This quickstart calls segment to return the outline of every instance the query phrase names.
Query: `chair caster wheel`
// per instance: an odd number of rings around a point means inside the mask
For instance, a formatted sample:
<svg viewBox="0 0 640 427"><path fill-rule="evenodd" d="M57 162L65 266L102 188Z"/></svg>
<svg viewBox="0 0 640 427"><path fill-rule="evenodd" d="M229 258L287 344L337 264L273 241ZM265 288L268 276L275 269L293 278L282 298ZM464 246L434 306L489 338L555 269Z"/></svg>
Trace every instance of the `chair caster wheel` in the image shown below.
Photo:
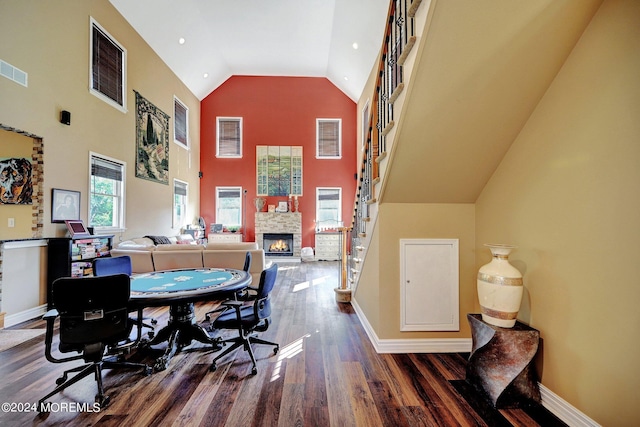
<svg viewBox="0 0 640 427"><path fill-rule="evenodd" d="M155 334L153 331L149 331L151 332L147 332L149 333L147 334L150 340L152 340L154 338Z"/></svg>
<svg viewBox="0 0 640 427"><path fill-rule="evenodd" d="M255 375L253 376L257 375L257 368L254 367L251 372L251 375Z"/></svg>
<svg viewBox="0 0 640 427"><path fill-rule="evenodd" d="M273 352L275 356L278 352L279 350L279 347L275 347Z"/></svg>
<svg viewBox="0 0 640 427"><path fill-rule="evenodd" d="M215 364L212 364L210 368L211 373L212 372L214 372L218 369L217 368Z"/></svg>
<svg viewBox="0 0 640 427"><path fill-rule="evenodd" d="M155 325L159 322L155 319L152 319L151 322L151 324Z"/></svg>
<svg viewBox="0 0 640 427"><path fill-rule="evenodd" d="M153 372L153 368L149 366L146 366L143 373L144 373L144 376L150 376Z"/></svg>
<svg viewBox="0 0 640 427"><path fill-rule="evenodd" d="M56 379L56 385L60 385L64 383L66 380L67 379L66 375L61 377L60 377Z"/></svg>

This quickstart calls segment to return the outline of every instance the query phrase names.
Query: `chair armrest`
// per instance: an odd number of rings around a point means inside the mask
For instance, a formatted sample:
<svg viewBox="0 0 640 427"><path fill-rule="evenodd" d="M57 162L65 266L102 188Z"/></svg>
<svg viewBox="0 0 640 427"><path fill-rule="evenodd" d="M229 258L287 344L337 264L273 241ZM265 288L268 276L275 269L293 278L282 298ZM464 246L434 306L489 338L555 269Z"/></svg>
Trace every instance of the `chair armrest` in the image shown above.
<svg viewBox="0 0 640 427"><path fill-rule="evenodd" d="M236 298L237 300L244 301L251 301L256 299L258 291L258 289L259 288L250 286L237 293Z"/></svg>
<svg viewBox="0 0 640 427"><path fill-rule="evenodd" d="M59 314L57 310L56 309L52 309L50 310L49 310L44 314L42 319L46 321L57 318Z"/></svg>

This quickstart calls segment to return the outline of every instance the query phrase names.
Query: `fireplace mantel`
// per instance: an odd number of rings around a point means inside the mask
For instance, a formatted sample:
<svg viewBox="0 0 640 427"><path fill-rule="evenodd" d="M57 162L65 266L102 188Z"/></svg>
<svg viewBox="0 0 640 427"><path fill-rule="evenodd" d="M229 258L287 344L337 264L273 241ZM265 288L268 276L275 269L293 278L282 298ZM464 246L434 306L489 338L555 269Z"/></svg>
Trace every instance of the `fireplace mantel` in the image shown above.
<svg viewBox="0 0 640 427"><path fill-rule="evenodd" d="M263 248L263 237L264 233L289 233L293 234L293 257L301 257L302 231L301 213L297 212L277 213L279 212L256 212L255 217L255 240L259 248Z"/></svg>

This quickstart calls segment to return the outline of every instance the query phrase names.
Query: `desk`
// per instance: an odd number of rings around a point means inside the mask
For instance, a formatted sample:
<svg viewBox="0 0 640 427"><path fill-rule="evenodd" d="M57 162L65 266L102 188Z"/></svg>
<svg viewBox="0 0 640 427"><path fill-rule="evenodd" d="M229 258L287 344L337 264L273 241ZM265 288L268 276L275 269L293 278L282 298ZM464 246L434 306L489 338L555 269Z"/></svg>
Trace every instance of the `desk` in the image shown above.
<svg viewBox="0 0 640 427"><path fill-rule="evenodd" d="M495 408L510 408L519 407L526 403L540 403L540 394L533 359L537 352L539 343L539 331L517 321L513 328L503 328L489 324L483 321L480 314L466 314L470 325L473 342L473 348L467 364L466 375L466 381L481 391L484 391Z"/></svg>
<svg viewBox="0 0 640 427"><path fill-rule="evenodd" d="M194 302L219 299L225 298L250 285L251 281L251 275L241 270L209 268L202 269L186 269L154 272L134 275L131 279L131 292L130 301L132 308L139 309L146 307L170 306L170 317L167 326L160 330L151 341L146 342L144 346L152 346L168 340L168 345L164 355L156 360L154 368L159 371L166 369L173 355L182 348L190 344L194 339L200 342L217 346L218 340L212 339L206 331L195 323Z"/></svg>

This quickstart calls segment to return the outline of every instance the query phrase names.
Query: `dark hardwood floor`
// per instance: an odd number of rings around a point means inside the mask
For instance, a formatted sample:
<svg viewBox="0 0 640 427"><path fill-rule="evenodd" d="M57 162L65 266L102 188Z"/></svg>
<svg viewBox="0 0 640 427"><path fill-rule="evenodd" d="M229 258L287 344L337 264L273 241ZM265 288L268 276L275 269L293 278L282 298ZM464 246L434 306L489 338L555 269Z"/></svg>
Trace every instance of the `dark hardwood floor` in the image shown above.
<svg viewBox="0 0 640 427"><path fill-rule="evenodd" d="M351 306L335 302L334 293L338 276L338 262L315 262L298 264L281 264L275 289L273 324L262 336L280 343L280 352L274 356L271 347L256 345L254 349L258 363L258 375L251 376L251 364L247 353L240 349L220 361L216 372L208 371L214 353L198 342L174 356L169 369L146 377L137 372L122 370L106 370L103 375L106 392L112 398L109 406L96 412L81 409L91 408L97 388L91 376L49 399L56 411L45 414L34 412L12 413L0 412L0 426L46 425L59 426L149 426L153 425L220 426L536 426L564 425L541 408L500 410L493 409L464 384L466 354L376 354ZM44 357L44 335L0 353L0 403L34 403L55 387L55 379L72 364L51 364ZM145 310L145 314L157 318L161 327L166 321L169 313L163 309ZM44 328L43 321L35 320L11 328ZM216 304L197 305L198 321ZM130 360L143 360L152 364L153 354L132 354Z"/></svg>

